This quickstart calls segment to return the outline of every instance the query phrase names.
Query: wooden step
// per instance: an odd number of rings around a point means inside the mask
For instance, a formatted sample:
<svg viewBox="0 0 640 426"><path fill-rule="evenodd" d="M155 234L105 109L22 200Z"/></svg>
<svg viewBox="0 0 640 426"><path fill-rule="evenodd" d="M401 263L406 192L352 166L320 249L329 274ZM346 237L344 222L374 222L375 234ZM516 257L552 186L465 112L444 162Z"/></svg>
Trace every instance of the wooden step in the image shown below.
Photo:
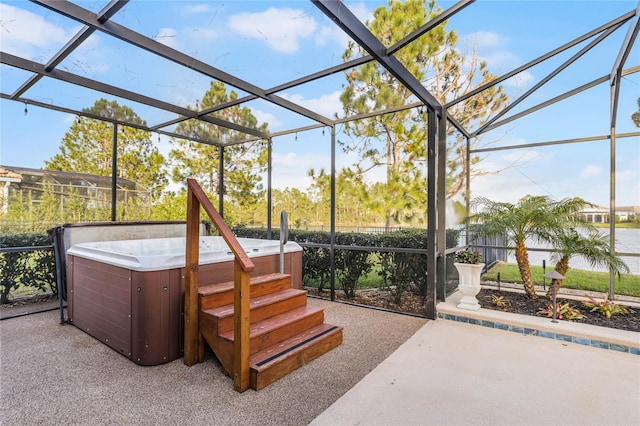
<svg viewBox="0 0 640 426"><path fill-rule="evenodd" d="M250 328L250 354L254 354L291 337L299 334L324 323L324 310L320 308L307 306L303 306L263 320L251 323ZM231 330L220 335L221 338L229 342L230 348L232 348L235 333Z"/></svg>
<svg viewBox="0 0 640 426"><path fill-rule="evenodd" d="M250 322L254 323L279 314L301 307L306 306L307 291L288 288L284 290L256 297L250 299ZM214 318L217 325L216 333L221 334L233 330L234 320L233 316L234 312L234 304L227 305L201 311L201 316L206 315Z"/></svg>
<svg viewBox="0 0 640 426"><path fill-rule="evenodd" d="M198 289L200 310L205 310L231 304L233 304L234 281L227 282L200 286ZM283 290L291 287L291 277L287 274L274 273L253 278L250 279L250 297L255 297Z"/></svg>
<svg viewBox="0 0 640 426"><path fill-rule="evenodd" d="M249 332L250 386L256 390L260 389L342 343L342 328L324 324L324 309L307 306L307 292L291 288L289 275L275 273L250 279L250 319ZM233 377L234 361L234 304L234 282L227 282L218 284L204 285L198 288L200 310L199 317L199 329L201 335L213 350L226 373Z"/></svg>
<svg viewBox="0 0 640 426"><path fill-rule="evenodd" d="M256 353L250 357L250 387L256 390L261 389L292 371L309 362L341 344L343 327L322 324Z"/></svg>

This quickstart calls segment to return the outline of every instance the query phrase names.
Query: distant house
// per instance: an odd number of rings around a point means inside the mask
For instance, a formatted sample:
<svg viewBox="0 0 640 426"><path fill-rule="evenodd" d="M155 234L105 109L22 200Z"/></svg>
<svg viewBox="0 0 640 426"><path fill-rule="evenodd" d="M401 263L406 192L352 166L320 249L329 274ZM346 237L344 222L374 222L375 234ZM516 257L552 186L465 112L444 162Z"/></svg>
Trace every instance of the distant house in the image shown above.
<svg viewBox="0 0 640 426"><path fill-rule="evenodd" d="M610 210L608 207L598 206L590 207L583 209L580 213L585 217L587 221L594 223L610 223ZM618 221L631 221L640 216L640 206L624 206L615 208L615 215Z"/></svg>
<svg viewBox="0 0 640 426"><path fill-rule="evenodd" d="M22 176L19 174L6 169L0 166L0 211L6 213L7 210L11 184L19 184L22 180Z"/></svg>
<svg viewBox="0 0 640 426"><path fill-rule="evenodd" d="M61 208L64 208L65 202L71 196L78 197L83 200L86 208L110 206L112 179L108 176L100 176L89 174L57 171L0 165L0 202L2 211L6 212L12 197L21 193L24 199L27 195L32 204L40 203L43 194L48 190L61 199ZM149 190L128 179L118 178L116 182L116 198L118 202L126 202L131 197L141 198L148 201L151 195Z"/></svg>

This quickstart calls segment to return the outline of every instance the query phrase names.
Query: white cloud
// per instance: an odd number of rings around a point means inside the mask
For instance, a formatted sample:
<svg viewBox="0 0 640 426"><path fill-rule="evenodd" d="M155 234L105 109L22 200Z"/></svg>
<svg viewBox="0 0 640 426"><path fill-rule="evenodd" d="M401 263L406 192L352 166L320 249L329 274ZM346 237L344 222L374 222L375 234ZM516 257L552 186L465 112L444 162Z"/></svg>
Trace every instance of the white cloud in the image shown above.
<svg viewBox="0 0 640 426"><path fill-rule="evenodd" d="M348 42L352 39L334 23L321 27L320 31L316 34L316 43L320 46L324 46L330 41L337 42L341 49L346 49ZM365 24L373 20L373 10L369 8L365 2L344 2L348 8L356 17L360 21Z"/></svg>
<svg viewBox="0 0 640 426"><path fill-rule="evenodd" d="M250 13L244 12L229 17L229 25L231 29L247 37L262 39L266 42L268 46L277 51L285 53L295 53L299 48L299 39L308 37L314 33L318 25L311 16L305 14L302 10L285 8L280 9L276 8L270 8L265 11L258 13Z"/></svg>
<svg viewBox="0 0 640 426"><path fill-rule="evenodd" d="M2 51L22 57L45 62L76 32L77 28L73 29L68 32L62 28L46 21L40 16L19 8L2 3L0 3L1 24L0 29Z"/></svg>
<svg viewBox="0 0 640 426"><path fill-rule="evenodd" d="M361 22L365 23L373 19L373 11L368 8L364 2L357 2L353 3L349 2L348 7L351 11Z"/></svg>
<svg viewBox="0 0 640 426"><path fill-rule="evenodd" d="M506 59L512 59L517 57L517 55L507 49L511 40L502 34L490 31L477 31L461 37L459 46L464 50L476 50L481 53L485 53L484 57L490 58L492 57Z"/></svg>
<svg viewBox="0 0 640 426"><path fill-rule="evenodd" d="M184 6L181 10L181 14L185 16L209 12L212 9L206 4L197 4L195 5L188 5Z"/></svg>
<svg viewBox="0 0 640 426"><path fill-rule="evenodd" d="M506 40L498 34L494 32L484 31L479 31L469 35L468 38L479 48L495 48L500 46L504 44Z"/></svg>
<svg viewBox="0 0 640 426"><path fill-rule="evenodd" d="M329 41L337 42L342 49L346 49L348 42L352 39L335 24L329 24L331 25L322 26L316 35L315 40L318 46L325 46ZM372 11L368 9L366 5L360 1L356 3L350 3L346 5L356 17L363 23L373 18Z"/></svg>
<svg viewBox="0 0 640 426"><path fill-rule="evenodd" d="M338 43L341 48L346 49L347 46L350 39L351 38L339 28L336 26L323 26L320 30L316 35L315 39L317 46L324 46L330 41L334 41Z"/></svg>
<svg viewBox="0 0 640 426"><path fill-rule="evenodd" d="M179 44L177 40L177 34L178 34L176 30L172 28L161 28L153 38L160 43L172 48L178 49Z"/></svg>
<svg viewBox="0 0 640 426"><path fill-rule="evenodd" d="M307 154L296 152L290 152L282 153L274 150L273 157L273 168L272 183L274 188L284 189L285 188L297 188L301 190L307 189L311 185L312 180L308 175L308 171L313 168L317 174L323 167L328 174L330 167L330 150L328 145L326 153L311 153ZM346 154L340 151L336 159L336 169L338 174L344 167L349 167L358 162L358 154L354 153ZM384 167L377 167L366 173L363 177L366 183L380 182L386 180L386 172Z"/></svg>
<svg viewBox="0 0 640 426"><path fill-rule="evenodd" d="M313 181L307 174L308 170L312 168L317 168L319 164L328 164L328 158L324 161L320 161L317 155L308 155L289 152L285 154L274 152L272 157L273 161L273 165L272 184L274 188L284 189L285 188L296 188L302 190L307 189Z"/></svg>
<svg viewBox="0 0 640 426"><path fill-rule="evenodd" d="M510 39L499 33L487 31L478 31L461 38L460 46L462 51L471 51L475 50L480 60L486 62L490 70L495 74L500 75L511 70L520 65L521 61L517 53L509 49ZM533 75L527 71L523 71L518 74L504 81L504 85L518 88L522 88L535 79Z"/></svg>
<svg viewBox="0 0 640 426"><path fill-rule="evenodd" d="M600 175L602 172L602 168L598 166L593 165L589 165L582 169L580 176L582 178L587 178Z"/></svg>
<svg viewBox="0 0 640 426"><path fill-rule="evenodd" d="M67 29L47 22L43 17L25 10L5 4L0 3L0 42L3 51L25 58L45 63L74 35L82 28L78 26ZM109 69L105 59L105 53L100 47L100 37L99 33L94 33L77 48L71 54L59 67L71 72L93 77L97 74L105 74Z"/></svg>
<svg viewBox="0 0 640 426"><path fill-rule="evenodd" d="M540 151L530 150L525 151L519 150L514 151L508 151L501 157L510 165L519 165L530 162L542 159L543 155ZM522 144L527 142L522 139L516 139L517 142L512 145L517 145Z"/></svg>
<svg viewBox="0 0 640 426"><path fill-rule="evenodd" d="M215 30L207 28L199 27L194 27L189 30L188 34L196 38L198 42L202 42L204 40L213 40L219 38L219 34Z"/></svg>
<svg viewBox="0 0 640 426"><path fill-rule="evenodd" d="M527 86L529 82L533 81L535 79L533 75L527 71L523 71L504 81L503 84L506 86L510 86L522 89Z"/></svg>
<svg viewBox="0 0 640 426"><path fill-rule="evenodd" d="M281 128L282 124L275 116L269 113L253 108L251 110L252 114L257 118L258 124L268 123L268 127L271 132L276 129Z"/></svg>
<svg viewBox="0 0 640 426"><path fill-rule="evenodd" d="M634 169L620 170L615 172L616 184L616 201L617 205L622 205L626 206L633 205L635 206L640 205L640 171L636 168Z"/></svg>
<svg viewBox="0 0 640 426"><path fill-rule="evenodd" d="M289 95L291 94L284 93L280 96L297 104L314 111L326 117L334 117L334 114L342 110L342 104L340 101L340 91L336 91L332 93L323 95L318 98L306 99L301 95L297 94Z"/></svg>

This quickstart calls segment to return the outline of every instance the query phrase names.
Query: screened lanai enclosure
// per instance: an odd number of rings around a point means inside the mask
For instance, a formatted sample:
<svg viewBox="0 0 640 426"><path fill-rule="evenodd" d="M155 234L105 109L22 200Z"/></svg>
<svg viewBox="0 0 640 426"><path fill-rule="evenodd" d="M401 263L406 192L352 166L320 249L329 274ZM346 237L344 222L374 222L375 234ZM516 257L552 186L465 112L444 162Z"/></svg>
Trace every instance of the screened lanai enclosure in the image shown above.
<svg viewBox="0 0 640 426"><path fill-rule="evenodd" d="M640 8L636 1L529 2L469 1L408 2L358 1L193 2L189 1L2 1L0 23L3 166L39 168L56 154L61 139L72 123L94 118L111 126L111 138L102 142L112 147L109 167L115 184L122 158L116 147L126 131L139 131L173 163L165 165L166 174L176 178L171 189L183 188L195 165L180 160L171 150L199 145L211 146L211 179L199 182L217 196L216 204L223 217L226 197L238 205L229 183L245 170L253 170L244 187L249 193L259 186L267 204L256 213L269 232L280 223L275 213L286 207L282 199L274 201L274 190L309 190L330 213L322 228L331 232L326 247L331 257L330 289L335 291L335 251L355 247L335 241L340 224L371 225L357 222L363 211L354 208L354 199L367 199L363 209L378 212L380 228L415 226L424 230L426 245L420 250L426 263L425 316L436 318L436 303L446 297L451 271L447 271L447 257L470 242L462 222L474 197L513 203L529 194L561 199L578 196L594 204L594 210L583 212L603 219L612 249L625 260L634 274L640 274L640 246L634 229L622 229L615 218L640 218L640 48L637 42ZM102 99L127 107L136 114L116 115L91 107ZM354 192L340 182L357 182L364 191ZM457 229L462 237L448 240L447 229ZM253 164L240 154L247 152L257 153ZM611 294L616 283L611 272ZM225 96L212 95L221 88Z"/></svg>

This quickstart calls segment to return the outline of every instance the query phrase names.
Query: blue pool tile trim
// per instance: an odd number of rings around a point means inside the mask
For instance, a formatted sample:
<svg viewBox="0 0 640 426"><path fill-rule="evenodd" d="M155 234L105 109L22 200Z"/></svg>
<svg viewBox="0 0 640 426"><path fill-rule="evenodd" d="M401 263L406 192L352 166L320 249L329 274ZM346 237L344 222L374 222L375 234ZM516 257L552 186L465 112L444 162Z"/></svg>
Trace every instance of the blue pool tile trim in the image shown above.
<svg viewBox="0 0 640 426"><path fill-rule="evenodd" d="M565 342L570 342L602 349L611 350L636 355L640 355L640 348L606 342L598 340L580 337L531 328L527 328L499 322L470 318L462 316L443 313L438 313L438 318L477 325L514 332L525 335L532 336L538 336L557 340Z"/></svg>

